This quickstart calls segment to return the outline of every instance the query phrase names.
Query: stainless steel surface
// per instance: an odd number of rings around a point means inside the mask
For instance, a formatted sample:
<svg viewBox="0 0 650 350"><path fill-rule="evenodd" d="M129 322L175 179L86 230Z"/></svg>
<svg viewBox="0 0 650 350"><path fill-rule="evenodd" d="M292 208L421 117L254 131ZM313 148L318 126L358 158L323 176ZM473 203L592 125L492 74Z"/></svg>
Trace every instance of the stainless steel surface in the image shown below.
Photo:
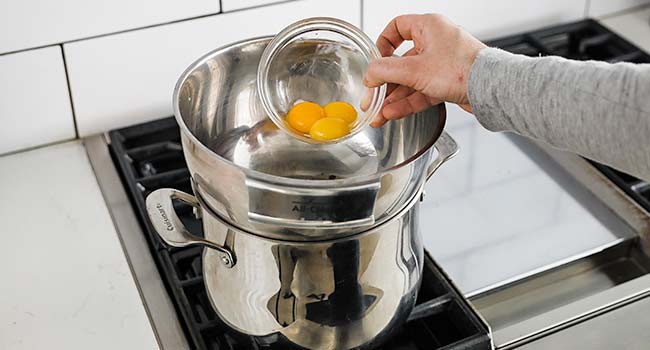
<svg viewBox="0 0 650 350"><path fill-rule="evenodd" d="M625 223L634 234L631 238L622 238L598 249L581 254L540 269L537 274L516 277L493 286L482 289L480 294L472 296L472 301L493 329L494 341L498 349L546 349L567 348L579 344L578 348L592 348L572 331L589 330L591 334L605 334L610 335L626 332L626 324L610 324L599 320L612 319L609 312L614 312L621 317L635 319L635 315L625 316L636 303L628 307L622 307L650 295L650 262L648 247L650 215L631 199L620 189L584 159L576 155L554 149L540 144L542 150L598 198ZM636 335L628 344L633 344L644 337ZM603 344L621 344L620 339L601 343ZM601 217L608 217L607 213L601 213ZM577 338L569 341L572 336Z"/></svg>
<svg viewBox="0 0 650 350"><path fill-rule="evenodd" d="M589 199L578 191L572 191L574 196L588 206L592 206L591 211L613 232L622 233L622 238L597 248L542 267L525 275L518 276L481 289L471 300L493 329L494 341L498 349L517 348L566 328L570 330L573 325L634 301L650 293L650 267L647 248L650 216L623 192L586 161L579 156L538 145L551 159L562 167L564 174L556 173L552 166L543 168L557 179L570 175L596 197ZM602 200L609 212L605 212L593 206L597 200ZM535 159L542 157L528 146L527 155ZM562 345L554 348L566 348Z"/></svg>
<svg viewBox="0 0 650 350"><path fill-rule="evenodd" d="M435 223L436 227L456 228L465 238L469 234L480 243L465 244L465 239L429 239L427 247L455 281L481 288L465 288L466 295L473 295L472 301L491 326L496 347L502 349L516 348L565 329L642 297L650 290L646 246L650 216L581 157L541 146L544 151L529 143L524 147L513 137L489 134L465 121L450 108L447 129L467 149L426 184L428 192L438 190L435 200L441 204L425 209L425 218L436 209L436 221L424 221L423 230ZM612 241L604 239L595 247L587 240L600 232L612 232ZM533 259L540 262L518 270L522 272L508 275L500 271L514 265L520 266ZM557 251L568 251L567 246L580 246L576 241L586 241L585 248L563 256ZM555 199L551 192L557 189L572 202L570 206ZM559 224L571 217L572 224L553 231L539 228ZM490 273L500 277L483 285L473 282ZM458 223L458 214L471 219L478 224ZM583 216L566 214L577 210L573 208L584 208ZM556 343L554 349L582 348ZM551 179L553 187L533 178ZM502 235L513 225L513 235ZM512 151L514 142L521 155ZM500 215L492 226L489 220ZM485 265L499 271L486 271ZM450 218L447 223L441 222L446 217ZM481 215L474 215L474 207Z"/></svg>
<svg viewBox="0 0 650 350"><path fill-rule="evenodd" d="M514 142L515 135L491 132L481 128L471 117L455 106L448 106L448 116L445 130L450 133L463 149L453 160L441 167L425 186L428 197L422 205L421 225L425 247L445 269L466 295L515 278L520 278L600 246L635 234L615 214L551 159L539 159L529 145L525 148ZM448 235L425 233L431 227L454 233Z"/></svg>
<svg viewBox="0 0 650 350"><path fill-rule="evenodd" d="M192 245L200 245L208 247L218 252L221 262L228 268L232 268L236 263L236 257L228 248L217 243L191 234L185 227L173 208L172 200L178 200L190 205L196 209L200 209L199 203L195 197L180 191L172 189L160 189L150 194L146 199L146 205L152 224L159 235L167 244L177 247L184 247Z"/></svg>
<svg viewBox="0 0 650 350"><path fill-rule="evenodd" d="M519 349L526 350L577 349L604 350L620 349L631 350L647 350L650 346L650 303L650 297L646 297L631 304L628 304L595 318L590 319L521 347Z"/></svg>
<svg viewBox="0 0 650 350"><path fill-rule="evenodd" d="M637 239L624 241L578 260L560 266L556 268L472 298L472 302L493 328L495 343L501 348L510 348L538 337L595 313L602 312L613 305L650 291L649 277L650 267L650 259L640 250Z"/></svg>
<svg viewBox="0 0 650 350"><path fill-rule="evenodd" d="M543 339L565 328L569 331L577 324L585 320L604 314L613 309L647 296L650 292L650 280L648 258L650 215L631 199L619 188L581 157L540 145L541 149L613 211L634 233L635 238L619 240L599 251L586 252L580 259L570 259L558 262L552 269L524 278L514 278L511 284L497 286L490 292L474 297L473 301L493 329L495 343L499 349L517 348L538 339ZM609 324L603 328L597 328L596 324L588 322L593 333L606 332L626 327L622 324ZM542 341L538 344L551 344Z"/></svg>
<svg viewBox="0 0 650 350"><path fill-rule="evenodd" d="M353 237L317 242L294 242L274 240L249 233L231 225L208 208L198 195L206 240L213 242L222 242L240 258L231 269L223 265L221 253L213 249L205 249L203 257L204 278L209 297L220 318L230 326L244 333L266 338L281 335L291 344L310 349L349 349L381 343L388 335L407 319L415 303L422 273L423 249L417 226L419 196L417 193L403 210L383 224ZM158 205L148 205L152 220L162 220L155 211ZM167 201L171 202L170 191L158 190L167 196ZM163 195L146 198L163 199ZM181 246L186 243L171 243Z"/></svg>
<svg viewBox="0 0 650 350"><path fill-rule="evenodd" d="M290 25L277 34L263 52L257 70L257 90L265 111L278 127L290 135L309 143L336 143L350 138L362 131L378 113L384 100L387 84L371 89L366 88L363 83L365 73L371 60L380 58L381 54L373 42L363 31L351 24L338 19L321 17L304 19ZM358 117L348 135L335 140L319 141L297 132L286 125L284 118L295 102L300 100L316 102L323 106L332 101L346 101L357 108Z"/></svg>
<svg viewBox="0 0 650 350"><path fill-rule="evenodd" d="M198 193L207 201L210 207L231 222L247 230L273 238L293 240L319 240L353 234L366 230L372 222L377 226L396 214L421 188L434 153L434 144L441 134L445 123L445 107L441 105L377 129L367 128L345 142L327 145L314 145L302 142L279 130L268 118L260 104L256 87L256 71L260 56L271 38L259 38L245 41L215 50L192 64L180 77L174 93L174 106L177 121L180 125L184 154ZM287 54L303 55L302 50L291 50ZM440 154L441 159L448 160L449 154Z"/></svg>
<svg viewBox="0 0 650 350"><path fill-rule="evenodd" d="M109 153L107 142L103 136L97 135L84 139L84 143L89 159L117 232L141 298L161 350L167 350L190 349L179 322L175 309L163 284L144 236Z"/></svg>
<svg viewBox="0 0 650 350"><path fill-rule="evenodd" d="M608 290L580 300L560 308L551 313L541 315L523 322L519 327L515 326L505 329L507 336L518 341L498 347L500 349L507 349L516 348L564 329L570 328L579 323L594 317L598 317L626 304L631 304L650 295L650 275L645 275ZM602 332L611 329L618 329L619 325L607 325L605 329L593 327L592 332ZM535 333L526 333L526 329L537 329Z"/></svg>
<svg viewBox="0 0 650 350"><path fill-rule="evenodd" d="M555 149L542 144L538 144L550 157L560 165L599 199L603 202L614 212L632 228L641 241L641 245L646 253L650 255L650 214L643 208L626 194L626 193L583 158L575 154Z"/></svg>

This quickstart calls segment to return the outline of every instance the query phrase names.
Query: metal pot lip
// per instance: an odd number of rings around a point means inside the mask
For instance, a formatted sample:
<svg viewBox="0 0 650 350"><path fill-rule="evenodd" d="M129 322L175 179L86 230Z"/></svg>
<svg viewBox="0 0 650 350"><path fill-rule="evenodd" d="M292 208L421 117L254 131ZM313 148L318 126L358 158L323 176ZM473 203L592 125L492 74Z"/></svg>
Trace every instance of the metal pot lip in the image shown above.
<svg viewBox="0 0 650 350"><path fill-rule="evenodd" d="M175 119L183 134L191 140L194 145L211 156L241 171L249 178L264 181L295 186L295 185L307 187L322 187L333 188L359 182L374 181L386 173L402 167L415 161L428 152L433 147L443 131L446 123L446 110L444 102L436 106L439 110L439 123L437 131L430 141L415 154L402 162L375 174L331 180L319 180L297 179L268 174L240 166L222 157L210 149L197 139L184 122L179 109L179 101L180 89L190 75L198 67L202 65L217 54L227 49L241 45L272 40L273 36L261 36L234 42L215 49L205 54L189 65L183 72L177 81L172 95L173 108ZM327 145L312 145L315 147L321 147Z"/></svg>
<svg viewBox="0 0 650 350"><path fill-rule="evenodd" d="M205 210L210 217L218 222L229 230L236 232L234 233L250 236L264 240L279 243L295 245L307 245L327 243L334 243L346 241L353 239L357 239L374 233L382 229L403 216L417 205L420 199L424 186L422 185L418 191L413 195L399 211L389 218L378 225L370 227L366 230L334 238L307 240L278 239L251 232L232 223L210 208L199 193L195 194L200 206L201 210Z"/></svg>

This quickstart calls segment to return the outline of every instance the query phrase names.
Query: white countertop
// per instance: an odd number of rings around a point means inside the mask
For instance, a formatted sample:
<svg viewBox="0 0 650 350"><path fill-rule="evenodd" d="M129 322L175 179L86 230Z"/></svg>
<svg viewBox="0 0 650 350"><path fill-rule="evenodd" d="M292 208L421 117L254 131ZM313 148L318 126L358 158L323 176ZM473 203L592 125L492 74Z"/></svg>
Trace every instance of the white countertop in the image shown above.
<svg viewBox="0 0 650 350"><path fill-rule="evenodd" d="M158 346L111 219L82 144L78 142L70 142L39 149L0 157L0 181L3 197L0 201L0 219L3 242L0 246L0 275L3 281L0 285L0 349L112 349L157 349Z"/></svg>

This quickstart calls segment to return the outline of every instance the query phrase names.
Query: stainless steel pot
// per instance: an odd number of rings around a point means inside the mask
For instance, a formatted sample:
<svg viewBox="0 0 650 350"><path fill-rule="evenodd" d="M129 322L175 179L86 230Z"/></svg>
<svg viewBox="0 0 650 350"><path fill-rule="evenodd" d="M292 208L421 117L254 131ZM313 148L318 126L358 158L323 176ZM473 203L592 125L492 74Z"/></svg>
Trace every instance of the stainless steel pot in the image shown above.
<svg viewBox="0 0 650 350"><path fill-rule="evenodd" d="M209 207L230 222L248 231L271 238L303 241L332 239L353 235L385 222L402 210L406 204L421 188L427 174L455 154L457 146L447 134L441 136L445 121L444 104L404 119L390 123L379 129L368 128L344 142L328 145L315 145L302 142L281 132L267 117L258 99L256 85L256 69L261 55L271 38L266 37L243 41L213 51L193 63L180 77L174 93L175 116L180 127L185 157L192 177L196 184L195 190L206 202ZM287 66L284 70L274 72L274 76L289 75L282 81L287 81L290 89L320 89L310 77L317 73L321 82L324 74L338 81L343 74L363 74L354 70L365 69L357 52L343 46L332 49L330 41L308 40L293 49L285 49L284 56L311 57L305 64ZM433 146L440 139L437 156Z"/></svg>
<svg viewBox="0 0 650 350"><path fill-rule="evenodd" d="M282 241L256 235L234 226L209 209L199 195L195 197L172 189L160 189L147 196L147 210L155 228L163 240L173 246L204 245L203 274L208 295L219 317L231 327L244 333L258 337L264 342L278 342L288 348L336 350L372 347L380 343L407 318L414 305L421 280L423 253L417 222L419 195L413 196L395 216L382 224L352 237L318 242ZM175 213L172 198L193 206L202 216L205 239L189 233Z"/></svg>

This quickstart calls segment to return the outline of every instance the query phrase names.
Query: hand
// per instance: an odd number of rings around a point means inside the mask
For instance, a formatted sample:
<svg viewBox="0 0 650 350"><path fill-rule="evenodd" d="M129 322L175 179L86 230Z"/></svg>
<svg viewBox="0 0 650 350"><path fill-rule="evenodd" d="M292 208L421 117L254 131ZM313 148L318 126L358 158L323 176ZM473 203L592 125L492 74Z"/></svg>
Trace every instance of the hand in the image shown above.
<svg viewBox="0 0 650 350"><path fill-rule="evenodd" d="M480 50L486 46L467 32L444 17L437 14L407 15L397 17L388 24L377 41L377 46L383 57L370 63L364 82L367 87L376 87L389 82L387 96L380 112L370 125L380 127L390 120L401 118L426 109L443 101L457 104L467 111L472 112L467 95L467 82L471 67ZM393 53L406 40L414 42L414 47L401 57L392 57Z"/></svg>

